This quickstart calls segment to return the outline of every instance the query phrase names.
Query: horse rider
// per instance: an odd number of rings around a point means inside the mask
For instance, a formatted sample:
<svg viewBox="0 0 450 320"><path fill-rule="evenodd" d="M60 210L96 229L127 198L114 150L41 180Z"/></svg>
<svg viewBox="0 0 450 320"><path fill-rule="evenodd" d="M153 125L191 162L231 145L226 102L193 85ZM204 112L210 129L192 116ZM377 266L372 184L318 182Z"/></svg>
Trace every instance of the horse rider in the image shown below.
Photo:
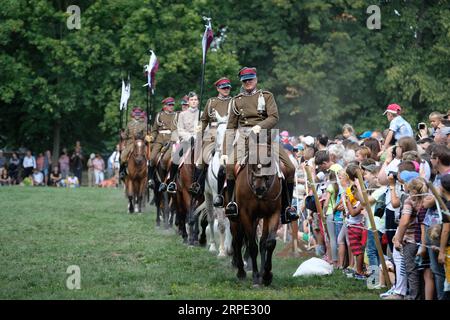
<svg viewBox="0 0 450 320"><path fill-rule="evenodd" d="M165 165L171 156L171 142L176 142L177 113L173 111L176 100L172 97L166 97L162 102L162 111L158 112L155 118L154 124L152 125L151 132L148 138L148 142L152 143L149 164L149 169L148 173L149 185L152 189L154 186L154 175L155 169L159 155L163 152L162 163ZM160 191L165 191L167 186L161 182Z"/></svg>
<svg viewBox="0 0 450 320"><path fill-rule="evenodd" d="M131 113L131 121L127 125L126 130L122 132L122 138L124 141L124 149L121 153L120 162L120 168L119 177L123 181L127 173L126 172L128 158L134 147L134 141L137 139L147 139L146 135L147 131L145 119L145 114L141 108L135 106Z"/></svg>
<svg viewBox="0 0 450 320"><path fill-rule="evenodd" d="M171 193L176 192L176 185L174 179L176 175L183 153L189 149L194 140L196 133L196 129L198 122L199 110L198 108L199 102L197 94L194 92L190 92L188 95L188 100L189 106L186 111L181 111L178 116L177 125L177 130L178 136L180 143L175 151L172 155L172 165L170 175L170 183L168 184L167 191Z"/></svg>
<svg viewBox="0 0 450 320"><path fill-rule="evenodd" d="M201 194L204 190L206 175L209 159L213 152L215 147L215 140L218 125L215 111L222 117L228 115L228 108L231 97L230 95L231 83L229 79L225 77L218 79L214 84L219 94L215 97L208 99L205 109L201 117L201 123L197 129L197 131L202 131L202 151L196 162L196 167L194 175L194 181L191 187L191 193L195 195ZM218 190L219 196L214 199L215 205L223 207L223 198L221 194L222 187L225 179L225 168L221 165L218 176Z"/></svg>
<svg viewBox="0 0 450 320"><path fill-rule="evenodd" d="M181 111L179 112L187 110L189 106L189 97L186 95L182 97L180 101Z"/></svg>
<svg viewBox="0 0 450 320"><path fill-rule="evenodd" d="M234 97L231 101L227 127L227 133L232 129L235 133L237 129L247 129L256 134L260 133L261 129L269 130L275 128L279 120L278 108L272 93L261 89L257 89L257 73L256 68L245 67L240 70L238 75L242 84L243 89L241 93ZM231 152L229 152L226 145L221 156L221 163L226 164L226 172L227 186L229 202L226 207L225 212L228 217L236 217L238 214L238 208L236 203L232 200L235 184L234 168L235 164L235 159L240 162L245 153L240 153L236 144ZM282 215L284 212L288 221L296 220L298 216L294 207L291 206L290 200L293 195L295 168L281 145L278 149L279 155L279 160L284 164L285 170L284 174L287 183L287 187L283 182L283 200ZM227 145L231 142L227 134ZM232 153L229 158L227 153ZM266 136L270 137L269 132ZM241 134L240 139L244 138Z"/></svg>

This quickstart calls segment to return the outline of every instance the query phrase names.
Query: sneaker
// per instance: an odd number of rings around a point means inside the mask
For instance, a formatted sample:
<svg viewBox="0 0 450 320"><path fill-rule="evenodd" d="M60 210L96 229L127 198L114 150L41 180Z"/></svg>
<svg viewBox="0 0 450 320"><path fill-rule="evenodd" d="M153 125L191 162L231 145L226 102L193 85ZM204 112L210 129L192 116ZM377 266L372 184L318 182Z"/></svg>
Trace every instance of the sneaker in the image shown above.
<svg viewBox="0 0 450 320"><path fill-rule="evenodd" d="M354 270L347 268L343 270L343 272L346 276L348 278L352 278L355 272Z"/></svg>
<svg viewBox="0 0 450 320"><path fill-rule="evenodd" d="M393 289L392 288L390 289L386 292L379 295L381 299L383 299L391 295L394 295L395 293Z"/></svg>
<svg viewBox="0 0 450 320"><path fill-rule="evenodd" d="M355 272L356 273L352 276L356 279L359 280L365 280L367 279L366 275L357 273Z"/></svg>
<svg viewBox="0 0 450 320"><path fill-rule="evenodd" d="M404 296L397 294L394 293L394 294L388 296L384 298L381 299L385 300L404 300Z"/></svg>

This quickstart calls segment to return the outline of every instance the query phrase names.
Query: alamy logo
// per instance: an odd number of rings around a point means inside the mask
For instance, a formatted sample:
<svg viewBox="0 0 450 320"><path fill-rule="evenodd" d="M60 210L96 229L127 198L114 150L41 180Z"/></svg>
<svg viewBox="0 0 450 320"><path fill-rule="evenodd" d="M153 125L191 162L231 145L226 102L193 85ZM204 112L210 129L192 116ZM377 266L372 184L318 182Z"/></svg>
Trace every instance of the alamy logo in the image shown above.
<svg viewBox="0 0 450 320"><path fill-rule="evenodd" d="M81 29L81 11L79 6L75 5L71 5L67 8L66 12L70 14L70 15L67 19L66 24L68 29L70 30L77 29L77 30Z"/></svg>
<svg viewBox="0 0 450 320"><path fill-rule="evenodd" d="M77 289L77 290L81 289L81 274L80 267L76 265L72 265L67 268L67 269L66 273L71 275L67 278L66 283L66 287L70 290L72 290Z"/></svg>
<svg viewBox="0 0 450 320"><path fill-rule="evenodd" d="M371 5L367 8L366 12L367 14L371 14L366 21L366 25L369 30L377 30L381 29L381 11L379 6L375 5Z"/></svg>

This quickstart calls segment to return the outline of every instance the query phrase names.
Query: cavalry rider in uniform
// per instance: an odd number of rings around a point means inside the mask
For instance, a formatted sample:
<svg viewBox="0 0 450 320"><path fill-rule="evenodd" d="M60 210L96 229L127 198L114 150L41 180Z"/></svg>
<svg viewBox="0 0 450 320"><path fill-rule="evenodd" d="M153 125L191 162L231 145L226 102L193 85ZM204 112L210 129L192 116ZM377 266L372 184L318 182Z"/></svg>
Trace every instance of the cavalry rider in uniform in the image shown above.
<svg viewBox="0 0 450 320"><path fill-rule="evenodd" d="M121 152L120 163L120 171L119 175L122 180L126 177L126 169L128 158L130 153L134 147L134 141L137 139L147 139L146 135L147 131L145 119L144 120L145 114L140 107L134 107L131 114L132 119L128 124L126 130L122 133L122 137L125 146L123 151Z"/></svg>
<svg viewBox="0 0 450 320"><path fill-rule="evenodd" d="M188 150L193 142L198 121L199 110L198 107L199 102L197 94L194 92L190 92L188 96L189 98L188 102L189 106L186 110L179 113L177 123L177 132L180 143L176 151L172 155L172 166L170 176L170 183L168 184L167 191L171 193L176 192L176 185L174 181L175 176L177 172L183 153Z"/></svg>
<svg viewBox="0 0 450 320"><path fill-rule="evenodd" d="M211 98L207 101L205 109L201 117L201 123L197 129L197 131L201 131L203 138L202 151L196 162L196 167L194 177L194 181L190 188L190 192L195 195L201 194L204 190L207 168L209 159L215 147L215 140L218 125L215 111L222 117L228 115L228 108L231 98L230 94L231 84L229 79L224 77L216 81L215 85L218 92L218 96ZM225 177L224 167L221 165L218 176L218 192L220 194L224 183ZM214 199L217 206L223 206L223 198L221 194L218 198Z"/></svg>
<svg viewBox="0 0 450 320"><path fill-rule="evenodd" d="M149 181L149 186L153 188L154 186L154 177L155 167L160 153L164 152L161 162L165 165L170 157L171 155L170 142L176 142L176 123L177 113L174 112L175 99L171 97L162 100L163 107L161 111L156 115L154 124L151 129L151 134L149 137L148 142L152 142L151 154L150 154L148 175ZM160 187L160 191L165 191L166 186L163 182Z"/></svg>
<svg viewBox="0 0 450 320"><path fill-rule="evenodd" d="M181 107L181 111L180 112L182 111L186 111L189 107L189 97L186 95L182 97L180 103Z"/></svg>
<svg viewBox="0 0 450 320"><path fill-rule="evenodd" d="M270 91L257 90L257 75L256 68L251 68L245 67L239 71L239 77L243 87L243 91L232 99L229 113L227 130L231 129L235 131L240 128L247 128L255 134L260 133L261 129L267 130L275 128L279 119L278 108L273 95ZM290 200L293 194L295 169L294 166L285 152L283 146L278 147L279 159L284 165L285 169L284 173L287 184L287 188L283 182L283 195L282 214L284 214L288 221L296 220L298 216L294 207L291 207ZM238 215L238 208L236 203L232 199L235 183L234 169L235 163L235 157L239 163L242 159L237 158L245 155L238 151L235 145L229 159L227 153L229 148L224 147L224 153L221 157L221 163L226 164L226 170L227 186L229 202L226 207L225 212L227 216L234 217ZM227 146L231 143L227 134ZM271 136L268 132L267 137Z"/></svg>

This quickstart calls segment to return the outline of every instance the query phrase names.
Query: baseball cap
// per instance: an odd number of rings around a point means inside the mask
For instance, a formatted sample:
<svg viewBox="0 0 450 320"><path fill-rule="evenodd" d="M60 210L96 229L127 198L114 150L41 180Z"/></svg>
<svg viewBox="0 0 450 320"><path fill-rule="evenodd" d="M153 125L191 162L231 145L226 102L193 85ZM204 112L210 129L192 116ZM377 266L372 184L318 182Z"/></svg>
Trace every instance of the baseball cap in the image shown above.
<svg viewBox="0 0 450 320"><path fill-rule="evenodd" d="M383 114L384 115L388 112L396 114L400 114L401 112L401 107L397 104L392 104L388 105L388 106L386 110Z"/></svg>
<svg viewBox="0 0 450 320"><path fill-rule="evenodd" d="M372 133L372 131L366 131L358 138L363 139L365 139L371 137Z"/></svg>
<svg viewBox="0 0 450 320"><path fill-rule="evenodd" d="M308 136L304 137L302 142L306 144L305 145L309 146L313 146L314 144L314 138L311 136Z"/></svg>

